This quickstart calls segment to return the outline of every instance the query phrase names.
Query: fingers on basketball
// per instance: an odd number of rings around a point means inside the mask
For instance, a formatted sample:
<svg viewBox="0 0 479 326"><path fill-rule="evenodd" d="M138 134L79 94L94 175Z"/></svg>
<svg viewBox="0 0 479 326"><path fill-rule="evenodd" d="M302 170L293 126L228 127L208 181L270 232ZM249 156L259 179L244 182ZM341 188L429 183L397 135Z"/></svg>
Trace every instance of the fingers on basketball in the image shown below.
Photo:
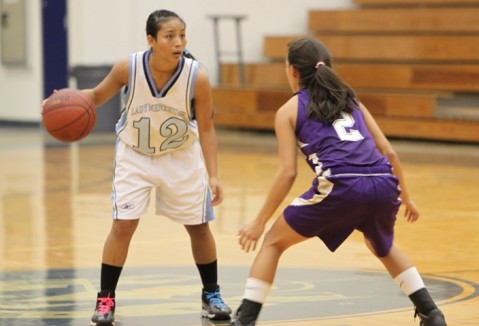
<svg viewBox="0 0 479 326"><path fill-rule="evenodd" d="M90 133L94 126L96 121L96 108L91 98L83 92L75 89L66 88L54 92L51 96L43 102L42 111L42 119L44 127L51 136L60 141L65 142L72 142L80 140L84 138Z"/></svg>

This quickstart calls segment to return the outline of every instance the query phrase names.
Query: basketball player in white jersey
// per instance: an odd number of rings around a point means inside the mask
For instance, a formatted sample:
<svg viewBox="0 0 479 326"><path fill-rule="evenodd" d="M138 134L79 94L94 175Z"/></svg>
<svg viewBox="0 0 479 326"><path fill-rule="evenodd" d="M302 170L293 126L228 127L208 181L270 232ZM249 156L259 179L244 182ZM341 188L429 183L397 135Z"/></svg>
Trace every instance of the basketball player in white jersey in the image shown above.
<svg viewBox="0 0 479 326"><path fill-rule="evenodd" d="M113 225L104 245L101 272L101 283L94 314L90 325L114 325L115 301L115 292L122 269L125 263L130 242L142 215L147 211L151 190L156 189L155 200L156 213L184 225L190 237L194 259L199 271L203 287L202 294L202 316L212 319L230 319L231 309L222 301L217 280L217 261L215 241L207 223L214 219L212 207L222 202L222 190L217 174L217 147L212 108L211 87L206 73L199 67L198 63L186 50L185 23L176 13L166 10L157 10L149 15L146 26L147 39L150 47L147 51L132 54L130 58L116 63L102 82L93 89L82 90L91 96L96 106L100 106L124 87L125 107L116 126L117 139L112 192L113 214Z"/></svg>

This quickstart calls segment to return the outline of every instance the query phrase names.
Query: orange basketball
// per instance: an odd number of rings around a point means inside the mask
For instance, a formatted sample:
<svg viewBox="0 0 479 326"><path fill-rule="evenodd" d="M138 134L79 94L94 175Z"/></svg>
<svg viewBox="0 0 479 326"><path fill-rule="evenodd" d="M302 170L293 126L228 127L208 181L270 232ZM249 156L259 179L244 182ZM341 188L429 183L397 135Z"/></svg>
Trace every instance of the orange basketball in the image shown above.
<svg viewBox="0 0 479 326"><path fill-rule="evenodd" d="M79 90L66 88L54 92L43 104L42 113L43 124L45 128L52 137L63 142L72 142L77 141L87 136L94 127L96 119L96 108L92 100L86 94Z"/></svg>

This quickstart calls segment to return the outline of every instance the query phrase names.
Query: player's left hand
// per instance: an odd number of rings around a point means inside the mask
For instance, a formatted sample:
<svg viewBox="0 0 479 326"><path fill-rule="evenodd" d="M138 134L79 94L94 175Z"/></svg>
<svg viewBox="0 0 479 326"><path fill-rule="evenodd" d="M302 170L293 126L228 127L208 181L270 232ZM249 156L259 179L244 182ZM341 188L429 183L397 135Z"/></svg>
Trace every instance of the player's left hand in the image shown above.
<svg viewBox="0 0 479 326"><path fill-rule="evenodd" d="M212 193L212 199L210 202L211 206L215 206L220 204L222 202L223 198L223 191L220 183L218 179L216 178L210 178L209 181L210 188Z"/></svg>
<svg viewBox="0 0 479 326"><path fill-rule="evenodd" d="M408 200L403 201L404 206L405 204L405 209L404 216L407 221L411 223L416 222L419 218L419 212L415 204L411 199L406 199Z"/></svg>

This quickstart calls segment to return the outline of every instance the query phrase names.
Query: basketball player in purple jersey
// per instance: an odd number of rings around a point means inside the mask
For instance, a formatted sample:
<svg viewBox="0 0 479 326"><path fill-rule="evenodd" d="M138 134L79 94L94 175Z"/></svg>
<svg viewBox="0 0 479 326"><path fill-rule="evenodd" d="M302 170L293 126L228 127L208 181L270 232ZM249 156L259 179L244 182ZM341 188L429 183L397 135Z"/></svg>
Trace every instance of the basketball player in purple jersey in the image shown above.
<svg viewBox="0 0 479 326"><path fill-rule="evenodd" d="M275 130L279 145L279 168L268 195L256 218L238 232L240 246L247 252L254 250L267 222L290 190L297 172L296 157L298 148L316 175L309 189L287 206L268 232L251 268L246 284L243 300L231 325L250 326L255 325L263 305L271 289L280 256L287 249L293 245L314 237L319 237L331 251L335 251L355 229L362 232L368 249L382 262L389 273L412 302L423 326L446 326L445 319L428 292L419 273L410 260L393 243L395 218L401 204L405 205L405 219L414 223L419 217L419 213L406 188L401 166L397 155L369 112L356 98L353 90L342 81L332 69L330 56L324 45L317 40L303 39L289 43L286 64L286 74L294 96L278 110L275 120Z"/></svg>

